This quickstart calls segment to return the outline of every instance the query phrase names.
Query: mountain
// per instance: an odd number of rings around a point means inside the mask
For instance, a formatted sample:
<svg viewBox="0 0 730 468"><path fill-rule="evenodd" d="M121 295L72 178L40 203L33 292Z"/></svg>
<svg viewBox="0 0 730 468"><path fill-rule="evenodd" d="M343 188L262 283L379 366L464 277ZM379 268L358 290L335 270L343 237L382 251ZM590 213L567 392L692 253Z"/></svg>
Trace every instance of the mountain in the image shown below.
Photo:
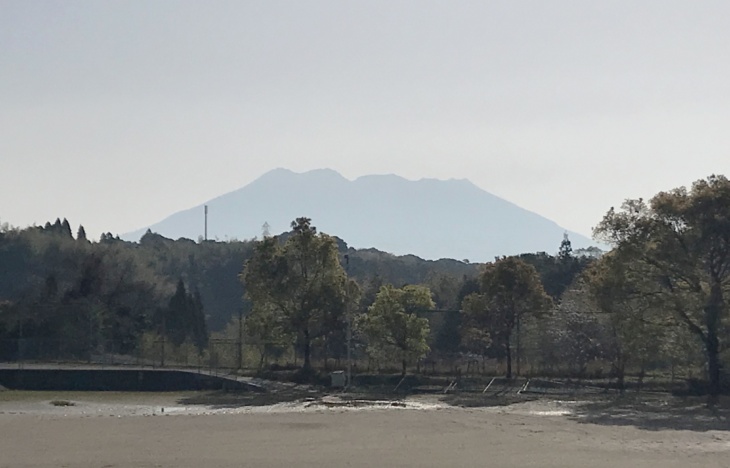
<svg viewBox="0 0 730 468"><path fill-rule="evenodd" d="M204 232L204 205L208 206L208 239L247 239L262 235L262 226L267 222L272 235L287 231L293 219L304 216L309 217L318 230L347 240L353 248L374 248L400 255L412 254L429 259L445 258L468 259L473 262L491 261L496 256L544 251L550 253L556 252L566 230L550 220L482 190L467 180L446 180L426 179L411 181L395 175L369 175L350 181L333 170L323 169L297 173L284 169L274 169L240 189L218 197L201 205L172 215L148 229L168 237L198 239ZM568 231L574 249L587 247L593 244L587 237ZM148 228L144 228L121 237L129 240L138 240Z"/></svg>

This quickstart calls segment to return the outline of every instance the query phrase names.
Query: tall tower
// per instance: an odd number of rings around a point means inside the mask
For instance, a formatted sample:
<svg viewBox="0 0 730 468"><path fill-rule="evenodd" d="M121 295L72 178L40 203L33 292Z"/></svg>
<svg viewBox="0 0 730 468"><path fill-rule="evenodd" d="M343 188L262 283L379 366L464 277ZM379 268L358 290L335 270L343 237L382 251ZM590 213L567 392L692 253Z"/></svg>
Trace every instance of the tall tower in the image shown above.
<svg viewBox="0 0 730 468"><path fill-rule="evenodd" d="M208 206L206 205L204 205L204 240L207 241L207 237L208 215Z"/></svg>

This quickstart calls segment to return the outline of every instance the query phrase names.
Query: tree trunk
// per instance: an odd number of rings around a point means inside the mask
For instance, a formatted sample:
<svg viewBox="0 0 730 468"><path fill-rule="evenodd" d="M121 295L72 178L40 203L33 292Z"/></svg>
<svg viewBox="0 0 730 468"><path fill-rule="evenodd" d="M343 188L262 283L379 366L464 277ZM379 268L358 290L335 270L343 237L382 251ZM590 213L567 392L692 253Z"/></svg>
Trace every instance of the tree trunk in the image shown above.
<svg viewBox="0 0 730 468"><path fill-rule="evenodd" d="M511 352L510 339L509 334L506 338L506 355L507 367L506 378L511 380L512 376L512 359Z"/></svg>
<svg viewBox="0 0 730 468"><path fill-rule="evenodd" d="M407 363L406 359L402 359L402 376L403 378L406 374L407 368Z"/></svg>
<svg viewBox="0 0 730 468"><path fill-rule="evenodd" d="M717 403L721 388L720 387L720 372L721 368L719 354L719 344L717 334L708 334L706 348L708 364L709 391L708 400L708 405L713 405Z"/></svg>
<svg viewBox="0 0 730 468"><path fill-rule="evenodd" d="M304 359L303 370L307 371L311 370L311 342L309 330L307 327L303 331L304 338L303 336Z"/></svg>
<svg viewBox="0 0 730 468"><path fill-rule="evenodd" d="M623 395L625 391L625 361L622 356L620 356L616 367L617 377L617 383L620 393Z"/></svg>
<svg viewBox="0 0 730 468"><path fill-rule="evenodd" d="M640 367L639 378L637 384L637 393L639 393L642 391L643 383L646 372L646 364L645 359L642 358Z"/></svg>
<svg viewBox="0 0 730 468"><path fill-rule="evenodd" d="M707 335L705 340L708 368L709 391L708 400L708 405L713 405L717 403L721 389L721 384L720 380L721 372L721 366L719 354L720 350L718 334L718 328L723 304L722 289L719 282L714 282L708 303L705 308L704 312L707 330Z"/></svg>
<svg viewBox="0 0 730 468"><path fill-rule="evenodd" d="M329 346L328 342L325 342L324 351L324 368L326 372L329 372Z"/></svg>
<svg viewBox="0 0 730 468"><path fill-rule="evenodd" d="M623 369L619 369L621 370L618 370L617 383L619 390L619 391L622 396L625 392L625 374Z"/></svg>

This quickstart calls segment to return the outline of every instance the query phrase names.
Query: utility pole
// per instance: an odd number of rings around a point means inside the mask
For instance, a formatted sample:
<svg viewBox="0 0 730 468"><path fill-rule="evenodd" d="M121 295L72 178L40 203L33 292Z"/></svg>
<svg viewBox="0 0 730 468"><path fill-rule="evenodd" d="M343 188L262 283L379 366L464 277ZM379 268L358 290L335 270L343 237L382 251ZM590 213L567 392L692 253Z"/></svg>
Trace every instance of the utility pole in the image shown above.
<svg viewBox="0 0 730 468"><path fill-rule="evenodd" d="M347 370L346 389L350 388L352 381L352 362L351 351L352 329L350 308L351 304L349 277L349 255L345 253L344 260L345 258L347 280L346 287L346 324L347 328L346 332L347 364Z"/></svg>

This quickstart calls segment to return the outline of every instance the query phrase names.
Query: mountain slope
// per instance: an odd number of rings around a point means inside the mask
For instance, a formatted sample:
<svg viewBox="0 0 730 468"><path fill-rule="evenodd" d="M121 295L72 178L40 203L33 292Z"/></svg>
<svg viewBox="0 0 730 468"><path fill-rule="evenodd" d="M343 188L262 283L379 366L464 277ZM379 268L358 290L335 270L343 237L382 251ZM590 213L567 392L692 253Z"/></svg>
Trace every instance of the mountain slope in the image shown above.
<svg viewBox="0 0 730 468"><path fill-rule="evenodd" d="M443 180L427 179L410 181L394 175L371 175L349 181L336 172L326 169L297 173L284 169L275 169L240 189L209 201L208 238L250 238L262 235L262 225L267 222L273 235L288 230L292 219L303 216L310 217L319 230L348 240L351 246L358 248L373 247L397 254L414 254L428 259L445 258L468 259L472 261L490 261L496 256L542 251L556 252L566 231L555 223L482 190L467 180ZM204 222L203 204L194 208L177 213L148 228L170 238L184 237L196 239L203 234ZM574 249L592 245L590 239L575 233L569 233ZM137 240L145 232L146 228L122 236L129 240Z"/></svg>

